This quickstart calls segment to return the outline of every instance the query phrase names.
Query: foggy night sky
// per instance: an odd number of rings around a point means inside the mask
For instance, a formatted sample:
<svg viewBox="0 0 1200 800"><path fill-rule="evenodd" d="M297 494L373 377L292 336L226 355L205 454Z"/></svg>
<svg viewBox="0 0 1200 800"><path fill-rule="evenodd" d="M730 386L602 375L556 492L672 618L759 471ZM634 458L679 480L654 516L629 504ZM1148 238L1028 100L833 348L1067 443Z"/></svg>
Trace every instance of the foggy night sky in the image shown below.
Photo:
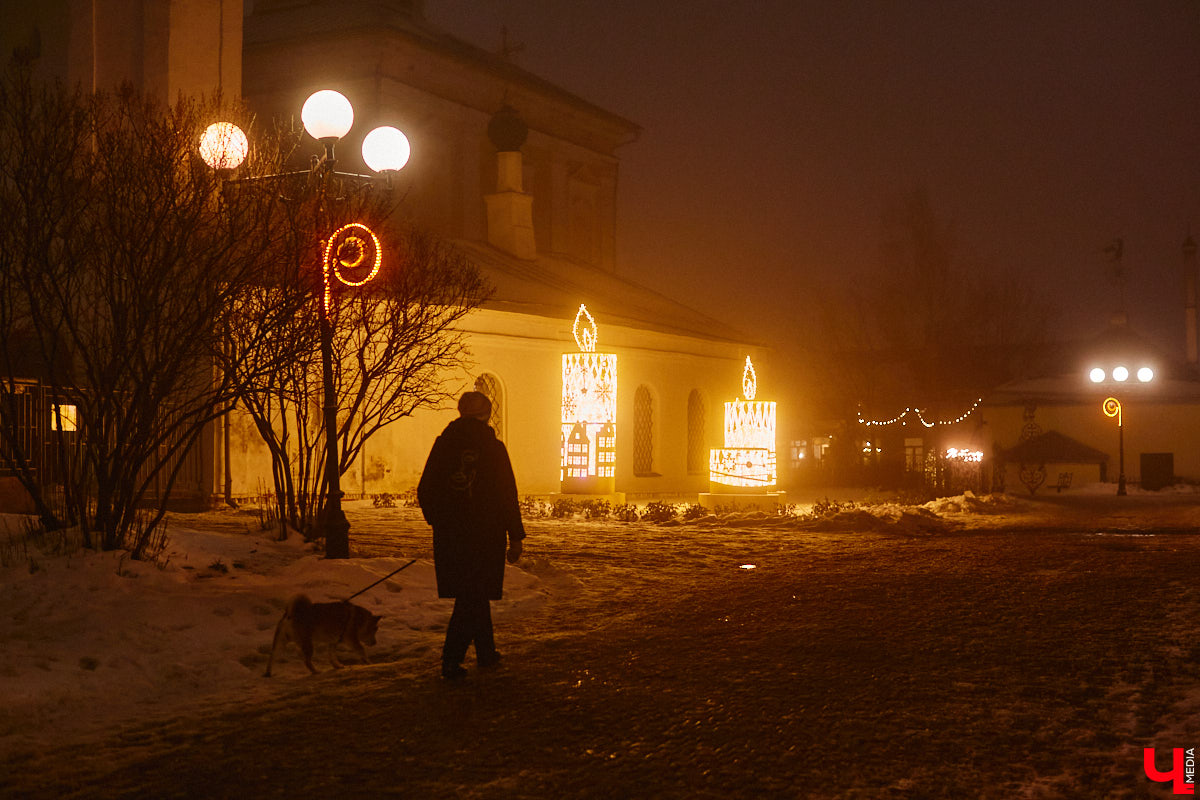
<svg viewBox="0 0 1200 800"><path fill-rule="evenodd" d="M1189 231L1200 240L1200 1L1022 0L1001 3L921 0L760 0L749 2L642 0L426 0L426 14L432 23L487 50L498 51L502 27L524 49L513 58L519 66L643 127L641 139L619 150L618 271L788 349L789 318L805 311L807 281L824 277L868 278L879 262L882 208L918 187L927 190L938 218L955 228L959 260L1020 275L1060 302L1059 336L1093 334L1107 322L1118 301L1102 248L1123 236L1130 324L1178 352L1182 350L1181 245Z"/></svg>

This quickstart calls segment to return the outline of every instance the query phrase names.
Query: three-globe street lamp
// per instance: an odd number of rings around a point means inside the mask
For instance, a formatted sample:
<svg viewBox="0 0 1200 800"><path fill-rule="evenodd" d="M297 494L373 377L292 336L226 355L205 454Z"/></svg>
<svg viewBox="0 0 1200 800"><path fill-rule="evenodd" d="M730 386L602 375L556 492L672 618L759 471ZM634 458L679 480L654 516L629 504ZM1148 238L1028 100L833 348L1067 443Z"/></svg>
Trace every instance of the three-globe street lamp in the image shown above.
<svg viewBox="0 0 1200 800"><path fill-rule="evenodd" d="M1126 479L1124 465L1123 408L1121 401L1113 396L1109 396L1102 402L1102 411L1107 417L1116 419L1119 433L1119 471L1117 496L1127 496ZM1112 368L1111 373L1098 366L1091 369L1089 373L1089 379L1093 384L1118 385L1129 385L1131 374L1128 367L1122 364ZM1140 384L1147 384L1154 380L1154 370L1148 366L1142 366L1136 370L1136 381Z"/></svg>
<svg viewBox="0 0 1200 800"><path fill-rule="evenodd" d="M324 240L322 264L323 294L320 310L320 339L322 363L324 428L326 445L325 472L327 491L324 516L321 523L326 543L326 558L345 558L349 556L349 525L341 505L339 437L333 360L333 291L336 283L349 287L360 287L376 277L382 265L382 250L379 240L367 226L356 222L340 226ZM353 107L343 95L333 90L322 90L311 95L302 106L301 117L306 132L323 145L324 153L314 157L308 174L318 181L322 189L332 179L363 181L375 180L373 176L335 172L337 143L348 134L353 124ZM362 157L368 167L383 177L386 186L390 188L393 174L405 166L411 153L407 137L395 127L386 126L373 129L363 140ZM248 155L248 142L244 133L233 123L219 122L209 126L201 137L199 148L201 156L210 167L221 172L234 171ZM264 176L269 179L306 174L302 172ZM349 271L356 275L367 270L365 277L350 277Z"/></svg>

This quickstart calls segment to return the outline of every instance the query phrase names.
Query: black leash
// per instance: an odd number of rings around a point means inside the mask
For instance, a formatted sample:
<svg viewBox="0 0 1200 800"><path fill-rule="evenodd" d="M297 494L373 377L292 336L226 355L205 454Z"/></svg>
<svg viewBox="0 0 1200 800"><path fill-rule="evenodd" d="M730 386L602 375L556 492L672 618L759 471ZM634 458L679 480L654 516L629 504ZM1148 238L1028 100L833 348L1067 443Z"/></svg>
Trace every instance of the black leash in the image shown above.
<svg viewBox="0 0 1200 800"><path fill-rule="evenodd" d="M343 602L347 602L377 585L410 566L418 560L414 558L406 564L355 593L346 598Z"/></svg>

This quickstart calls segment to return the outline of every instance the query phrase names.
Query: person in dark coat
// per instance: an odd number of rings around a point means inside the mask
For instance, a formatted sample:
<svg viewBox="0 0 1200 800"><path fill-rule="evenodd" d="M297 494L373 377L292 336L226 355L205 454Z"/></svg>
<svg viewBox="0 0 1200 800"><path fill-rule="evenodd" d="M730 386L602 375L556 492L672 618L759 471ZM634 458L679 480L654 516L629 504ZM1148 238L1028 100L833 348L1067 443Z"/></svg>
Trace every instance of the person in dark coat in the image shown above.
<svg viewBox="0 0 1200 800"><path fill-rule="evenodd" d="M524 535L515 480L507 450L487 422L491 414L491 401L480 392L464 392L457 405L461 416L448 425L434 443L418 485L418 501L426 521L432 526L436 577L439 597L456 599L447 629L442 658L442 676L453 680L467 675L462 663L472 642L480 668L494 666L501 660L494 643L490 601L501 599L506 556L509 563L516 563L521 554Z"/></svg>

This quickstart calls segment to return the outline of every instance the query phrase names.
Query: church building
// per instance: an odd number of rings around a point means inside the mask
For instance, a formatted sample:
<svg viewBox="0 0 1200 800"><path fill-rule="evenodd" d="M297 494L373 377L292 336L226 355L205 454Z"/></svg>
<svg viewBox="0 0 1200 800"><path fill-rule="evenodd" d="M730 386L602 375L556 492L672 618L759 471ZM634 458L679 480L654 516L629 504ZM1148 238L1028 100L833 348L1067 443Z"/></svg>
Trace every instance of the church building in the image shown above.
<svg viewBox="0 0 1200 800"><path fill-rule="evenodd" d="M339 147L339 168L364 173L357 156L362 135L377 125L393 125L407 134L413 154L398 180L415 221L463 253L495 289L488 302L463 321L471 361L455 381L492 397L494 427L509 449L521 493L546 494L563 490L570 426L563 421L564 354L577 352L577 320L586 313L596 351L615 355L611 426L587 444L603 448L613 491L633 499L659 497L693 499L709 488L710 449L723 445L723 403L736 399L748 355L766 379L772 370L762 346L718 320L632 281L618 260L617 199L620 150L636 146L639 126L517 66L504 55L487 52L430 25L418 0L94 0L90 3L50 2L22 12L4 44L36 28L42 54L67 80L102 89L126 79L167 103L181 93L238 95L261 117L295 118L309 94L335 88L354 105L355 126ZM457 412L450 410L418 412L377 432L341 482L348 496L401 492L415 485L432 441ZM207 501L219 499L229 484L233 497L250 497L270 485L270 460L249 419L236 412L212 428L179 491Z"/></svg>

